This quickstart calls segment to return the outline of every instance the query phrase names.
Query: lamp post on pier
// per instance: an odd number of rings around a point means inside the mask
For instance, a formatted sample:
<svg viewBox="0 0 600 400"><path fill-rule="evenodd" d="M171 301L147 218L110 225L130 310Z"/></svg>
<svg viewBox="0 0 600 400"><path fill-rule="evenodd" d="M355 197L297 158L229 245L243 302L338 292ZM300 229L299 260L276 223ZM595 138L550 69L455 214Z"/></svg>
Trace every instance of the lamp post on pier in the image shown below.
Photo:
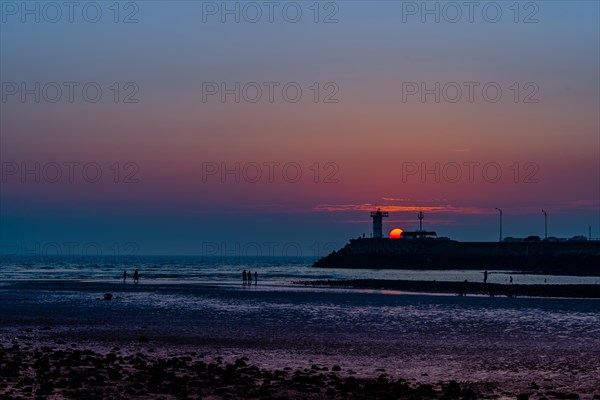
<svg viewBox="0 0 600 400"><path fill-rule="evenodd" d="M545 234L545 239L549 238L548 237L547 232L547 213L546 211L542 209L542 212L544 216L544 220Z"/></svg>
<svg viewBox="0 0 600 400"><path fill-rule="evenodd" d="M494 208L499 212L499 241L502 242L502 219L503 213L502 209L498 208Z"/></svg>

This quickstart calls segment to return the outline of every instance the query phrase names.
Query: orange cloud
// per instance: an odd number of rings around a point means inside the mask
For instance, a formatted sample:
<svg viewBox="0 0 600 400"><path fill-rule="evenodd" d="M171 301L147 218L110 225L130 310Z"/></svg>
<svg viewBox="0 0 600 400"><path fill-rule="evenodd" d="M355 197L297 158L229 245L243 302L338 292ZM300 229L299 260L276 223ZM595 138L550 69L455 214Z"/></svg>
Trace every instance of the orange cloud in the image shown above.
<svg viewBox="0 0 600 400"><path fill-rule="evenodd" d="M485 214L491 214L497 212L493 209L487 209L471 207L457 207L450 205L428 206L404 205L376 205L369 203L364 203L362 204L322 204L318 205L313 209L316 211L332 212L355 211L372 211L377 208L379 208L383 211L394 212L418 212L420 211L433 213L466 214L472 215Z"/></svg>

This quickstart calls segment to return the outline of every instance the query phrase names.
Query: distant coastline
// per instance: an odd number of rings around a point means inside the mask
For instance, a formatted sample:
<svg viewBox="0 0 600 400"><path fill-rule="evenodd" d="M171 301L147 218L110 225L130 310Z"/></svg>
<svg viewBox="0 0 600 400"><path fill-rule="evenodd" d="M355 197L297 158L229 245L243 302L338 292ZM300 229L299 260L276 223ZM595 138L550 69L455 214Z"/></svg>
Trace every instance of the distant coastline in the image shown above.
<svg viewBox="0 0 600 400"><path fill-rule="evenodd" d="M529 284L523 285L471 282L422 281L370 279L357 279L355 280L325 280L301 281L295 283L307 286L368 289L379 290L393 290L414 292L450 293L460 295L470 295L468 294L513 297L519 296L540 297L581 298L600 299L600 285L583 284L561 285L554 284L536 285Z"/></svg>

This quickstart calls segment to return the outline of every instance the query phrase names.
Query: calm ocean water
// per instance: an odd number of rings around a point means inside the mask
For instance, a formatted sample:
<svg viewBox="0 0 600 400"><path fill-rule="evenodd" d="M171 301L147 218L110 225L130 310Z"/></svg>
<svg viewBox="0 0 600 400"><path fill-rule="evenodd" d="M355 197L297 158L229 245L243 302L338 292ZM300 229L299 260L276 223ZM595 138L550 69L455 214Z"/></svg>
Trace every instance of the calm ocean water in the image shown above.
<svg viewBox="0 0 600 400"><path fill-rule="evenodd" d="M185 284L237 285L241 283L243 270L257 271L259 281L262 285L276 287L288 286L292 281L316 279L395 279L451 281L482 281L484 271L462 270L436 271L356 269L333 269L311 268L314 257L233 257L229 258L192 256L137 256L125 257L101 256L79 257L57 256L33 257L11 255L0 258L0 281L21 281L58 280L108 283L122 281L123 271L128 271L129 281L134 270L139 269L142 284ZM543 275L520 274L509 271L491 271L488 282L497 283L507 283L512 275L515 284L574 284L579 283L600 284L600 277L547 276Z"/></svg>

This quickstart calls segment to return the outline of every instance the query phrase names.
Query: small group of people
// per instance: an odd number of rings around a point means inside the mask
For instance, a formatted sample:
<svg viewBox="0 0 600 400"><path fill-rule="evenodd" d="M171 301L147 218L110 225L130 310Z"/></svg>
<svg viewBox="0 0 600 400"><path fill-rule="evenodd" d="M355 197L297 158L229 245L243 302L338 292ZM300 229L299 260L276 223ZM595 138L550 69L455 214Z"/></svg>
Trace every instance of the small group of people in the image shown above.
<svg viewBox="0 0 600 400"><path fill-rule="evenodd" d="M134 273L133 274L133 281L134 283L138 283L139 281L139 274L138 269L135 269ZM125 283L128 276L127 271L124 271L123 276L123 282Z"/></svg>
<svg viewBox="0 0 600 400"><path fill-rule="evenodd" d="M252 273L249 269L249 271L243 270L242 276L243 284L252 284L253 278ZM254 283L257 284L257 273L255 270L254 275Z"/></svg>

